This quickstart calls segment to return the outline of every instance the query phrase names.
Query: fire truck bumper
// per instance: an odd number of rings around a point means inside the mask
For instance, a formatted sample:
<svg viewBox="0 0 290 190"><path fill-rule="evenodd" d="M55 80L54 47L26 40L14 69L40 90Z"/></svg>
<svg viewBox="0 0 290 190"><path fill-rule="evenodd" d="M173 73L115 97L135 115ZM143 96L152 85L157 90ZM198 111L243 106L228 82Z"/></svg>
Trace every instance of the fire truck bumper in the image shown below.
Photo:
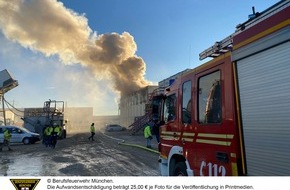
<svg viewBox="0 0 290 190"><path fill-rule="evenodd" d="M159 167L160 175L163 176L167 176L169 175L168 166L168 160L161 157L160 156L158 161L159 163Z"/></svg>
<svg viewBox="0 0 290 190"><path fill-rule="evenodd" d="M186 169L188 176L194 176L194 174L193 170L189 169Z"/></svg>

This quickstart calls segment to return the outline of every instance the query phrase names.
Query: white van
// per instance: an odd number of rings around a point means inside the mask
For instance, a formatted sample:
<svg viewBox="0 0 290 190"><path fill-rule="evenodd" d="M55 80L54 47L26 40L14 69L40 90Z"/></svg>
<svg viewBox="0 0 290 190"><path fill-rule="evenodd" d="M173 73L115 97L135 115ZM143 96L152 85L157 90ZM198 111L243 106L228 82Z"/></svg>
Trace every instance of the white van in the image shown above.
<svg viewBox="0 0 290 190"><path fill-rule="evenodd" d="M33 144L38 141L40 141L40 136L38 133L34 133L30 131L25 128L16 126L0 126L0 143L3 143L4 141L4 133L5 129L6 129L10 130L12 137L11 135L10 143L22 143L26 145L29 144Z"/></svg>

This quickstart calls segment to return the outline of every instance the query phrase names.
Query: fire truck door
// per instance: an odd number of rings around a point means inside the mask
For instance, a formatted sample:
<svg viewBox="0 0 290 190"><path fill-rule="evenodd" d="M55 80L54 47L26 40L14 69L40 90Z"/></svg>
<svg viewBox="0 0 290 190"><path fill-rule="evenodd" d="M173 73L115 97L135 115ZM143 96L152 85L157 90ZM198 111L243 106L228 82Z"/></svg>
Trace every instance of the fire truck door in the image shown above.
<svg viewBox="0 0 290 190"><path fill-rule="evenodd" d="M198 91L196 96L197 100L196 111L197 109L197 120L195 137L194 153L193 157L195 157L195 175L208 176L219 176L232 175L232 166L230 163L230 155L231 157L230 149L231 141L234 135L229 133L225 122L223 122L222 118L224 107L223 102L225 93L223 92L225 88L223 84L224 63L209 71L204 72L199 74L197 78L197 87Z"/></svg>

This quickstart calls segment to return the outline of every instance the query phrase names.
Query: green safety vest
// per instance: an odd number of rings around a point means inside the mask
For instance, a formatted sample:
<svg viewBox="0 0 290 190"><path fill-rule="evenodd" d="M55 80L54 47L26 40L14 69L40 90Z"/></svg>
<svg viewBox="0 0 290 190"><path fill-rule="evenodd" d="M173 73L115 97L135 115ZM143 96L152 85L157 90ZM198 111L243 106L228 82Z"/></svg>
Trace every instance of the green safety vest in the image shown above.
<svg viewBox="0 0 290 190"><path fill-rule="evenodd" d="M7 130L5 130L4 133L4 140L10 140L11 136L11 133Z"/></svg>
<svg viewBox="0 0 290 190"><path fill-rule="evenodd" d="M60 126L59 128L58 126L54 128L54 132L57 133L58 137L60 135L61 131Z"/></svg>
<svg viewBox="0 0 290 190"><path fill-rule="evenodd" d="M144 130L144 137L147 138L151 136L152 136L151 131L151 127L148 125L147 125Z"/></svg>
<svg viewBox="0 0 290 190"><path fill-rule="evenodd" d="M49 136L51 133L49 127L46 127L44 131L44 135L47 136Z"/></svg>
<svg viewBox="0 0 290 190"><path fill-rule="evenodd" d="M94 125L91 125L91 129L90 127L91 132L95 133L95 129Z"/></svg>
<svg viewBox="0 0 290 190"><path fill-rule="evenodd" d="M53 127L49 126L51 127L48 127L48 135L52 135L51 134L53 131Z"/></svg>

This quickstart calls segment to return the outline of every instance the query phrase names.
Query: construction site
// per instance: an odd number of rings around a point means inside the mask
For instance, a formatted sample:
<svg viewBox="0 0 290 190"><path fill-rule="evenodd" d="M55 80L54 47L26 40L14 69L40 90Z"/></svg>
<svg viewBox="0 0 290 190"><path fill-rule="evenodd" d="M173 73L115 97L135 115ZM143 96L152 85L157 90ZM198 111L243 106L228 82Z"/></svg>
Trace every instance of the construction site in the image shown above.
<svg viewBox="0 0 290 190"><path fill-rule="evenodd" d="M69 107L70 103L65 100L45 99L40 107L17 108L8 99L9 93L22 84L6 69L0 71L0 94L2 109L0 117L0 136L9 150L1 151L0 175L11 176L152 176L290 176L290 141L289 137L290 109L290 86L290 64L290 0L281 0L258 13L253 6L252 11L247 20L237 25L233 32L216 41L199 53L199 60L204 62L193 68L179 71L154 85L144 79L145 65L144 60L134 54L137 50L133 38L126 32L119 36L115 33L99 36L94 47L88 39L83 40L89 48L69 50L75 54L69 58L79 57L78 63L85 67L89 72L94 71L96 75L85 73L77 76L90 75L94 80L100 73L104 74L99 80L109 82L99 88L92 88L89 99L100 94L99 105L108 97L101 92L107 88L119 95L117 101L111 100L107 102L118 102L117 115L94 115L94 107ZM54 135L55 139L53 146L47 146L45 139L45 130L52 126L58 130ZM24 133L21 128L32 135L9 147L9 139ZM80 100L86 95L81 89L88 80L84 80L77 88L76 92L82 92ZM63 62L68 61L64 55L61 46L59 54ZM131 45L126 53L124 46ZM112 127L119 127L116 132ZM96 51L102 55L95 55ZM20 127L12 129L14 125ZM74 46L70 43L67 47ZM12 137L8 134L12 131Z"/></svg>
<svg viewBox="0 0 290 190"><path fill-rule="evenodd" d="M28 129L28 130L42 134L44 127L55 123L58 125L63 126L68 133L82 132L86 132L91 122L95 122L99 128L103 128L107 124L114 123L126 127L131 134L134 134L140 131L144 126L147 123L152 119L154 115L159 116L161 111L160 102L155 100L158 95L163 95L165 89L173 83L176 78L189 71L189 69L187 69L159 82L158 86L148 86L132 93L126 96L121 97L119 107L119 115L114 115L108 116L104 115L96 116L93 115L93 107L69 107L67 102L59 100L44 100L44 103L38 107L32 108L18 108L13 106L13 104L5 99L5 93L11 90L19 85L19 82L13 78L7 70L1 71L0 82L2 85L0 89L2 110L0 113L0 125L14 125L23 127Z"/></svg>
<svg viewBox="0 0 290 190"><path fill-rule="evenodd" d="M5 126L19 126L25 128L42 136L44 128L50 125L57 125L62 126L62 134L57 144L55 149L46 148L42 143L31 143L25 146L20 143L12 144L13 152L1 156L2 162L0 170L0 175L9 176L21 176L25 175L44 176L56 175L61 176L87 175L102 176L108 175L113 176L146 176L144 175L154 176L158 175L158 144L156 140L152 140L152 149L145 148L146 142L143 135L143 127L152 119L153 115L159 115L160 109L160 102L154 103L156 95L162 91L156 86L147 87L126 97L122 97L120 109L120 115L112 116L93 116L93 107L67 107L64 101L50 100L44 101L43 107L35 108L16 108L5 99L5 93L19 85L18 81L13 78L7 70L0 71L1 96L2 112L0 125ZM106 132L104 126L109 123L119 124L125 126L126 130L118 132ZM93 121L96 126L96 140L93 142L88 141L89 131L89 126ZM109 158L107 152L115 152ZM167 85L171 79L171 83L176 76L169 78ZM99 157L97 162L93 161L95 157ZM23 163L34 163L28 166ZM140 165L145 166L140 171ZM115 167L110 163L116 163ZM128 103L134 99L133 103ZM45 163L51 163L46 166ZM98 150L94 149L99 146Z"/></svg>

